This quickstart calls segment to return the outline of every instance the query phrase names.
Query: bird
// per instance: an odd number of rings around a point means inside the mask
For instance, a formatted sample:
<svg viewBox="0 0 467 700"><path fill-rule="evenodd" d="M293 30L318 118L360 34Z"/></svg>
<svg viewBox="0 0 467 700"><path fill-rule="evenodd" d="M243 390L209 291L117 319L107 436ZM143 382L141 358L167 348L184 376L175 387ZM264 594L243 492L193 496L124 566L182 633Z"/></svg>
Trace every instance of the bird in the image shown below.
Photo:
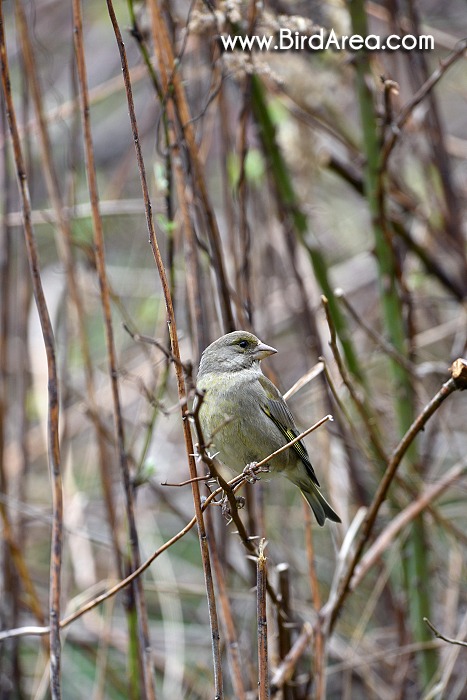
<svg viewBox="0 0 467 700"><path fill-rule="evenodd" d="M247 331L239 330L224 335L210 344L201 355L196 382L199 404L197 410L204 443L214 448L220 461L237 473L249 466L264 459L299 435L293 416L279 390L263 373L260 366L260 361L276 353L276 349L262 342L253 334ZM301 439L288 449L270 460L268 464L271 474L280 473L299 488L312 510L319 525L323 526L326 519L340 523L340 518L324 497L304 443Z"/></svg>

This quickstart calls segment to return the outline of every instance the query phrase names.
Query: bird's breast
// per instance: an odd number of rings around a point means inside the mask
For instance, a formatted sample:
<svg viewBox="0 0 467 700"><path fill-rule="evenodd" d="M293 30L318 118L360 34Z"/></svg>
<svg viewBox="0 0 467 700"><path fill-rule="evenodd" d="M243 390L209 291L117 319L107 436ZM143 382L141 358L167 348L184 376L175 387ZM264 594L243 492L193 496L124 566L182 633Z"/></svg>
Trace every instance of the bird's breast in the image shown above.
<svg viewBox="0 0 467 700"><path fill-rule="evenodd" d="M248 463L260 461L285 444L283 435L261 408L260 399L254 389L254 382L208 381L199 385L206 391L199 413L204 440L210 443L210 454L217 453L221 461L236 471L242 470ZM275 458L271 465L274 471L288 468L292 452L288 450L279 457Z"/></svg>

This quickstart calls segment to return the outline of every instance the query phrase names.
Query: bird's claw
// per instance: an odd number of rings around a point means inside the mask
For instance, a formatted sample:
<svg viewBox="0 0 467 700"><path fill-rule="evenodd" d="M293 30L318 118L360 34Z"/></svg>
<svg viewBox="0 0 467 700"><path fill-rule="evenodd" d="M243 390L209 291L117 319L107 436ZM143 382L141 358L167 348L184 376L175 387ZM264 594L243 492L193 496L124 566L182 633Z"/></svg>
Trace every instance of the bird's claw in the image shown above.
<svg viewBox="0 0 467 700"><path fill-rule="evenodd" d="M226 495L222 502L222 514L229 524L232 520L232 515L230 503ZM244 497L240 496L235 498L237 511L241 509L245 506L246 501Z"/></svg>
<svg viewBox="0 0 467 700"><path fill-rule="evenodd" d="M251 462L253 463L247 464L243 470L243 475L248 483L253 484L260 479L260 478L255 471L256 466L257 462Z"/></svg>

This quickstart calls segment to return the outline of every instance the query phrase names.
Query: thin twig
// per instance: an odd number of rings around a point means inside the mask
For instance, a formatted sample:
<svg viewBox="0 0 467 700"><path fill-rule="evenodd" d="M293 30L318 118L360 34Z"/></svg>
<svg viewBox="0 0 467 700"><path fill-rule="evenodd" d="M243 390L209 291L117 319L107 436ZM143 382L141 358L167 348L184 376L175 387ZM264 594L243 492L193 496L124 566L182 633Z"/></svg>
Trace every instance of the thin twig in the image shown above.
<svg viewBox="0 0 467 700"><path fill-rule="evenodd" d="M286 401L294 395L305 386L312 381L324 371L324 360L319 360L315 365L302 376L284 393L283 397Z"/></svg>
<svg viewBox="0 0 467 700"><path fill-rule="evenodd" d="M447 637L437 630L437 628L432 624L428 618L424 617L423 620L432 631L436 637L451 644L456 645L467 647L467 642L465 641L455 639Z"/></svg>
<svg viewBox="0 0 467 700"><path fill-rule="evenodd" d="M178 358L160 341L152 337L137 333L132 330L127 323L123 323L123 328L130 336L134 341L152 345L158 348L165 356L169 361L179 365L180 368L182 369L186 376L191 375L192 369L191 363L184 363Z"/></svg>
<svg viewBox="0 0 467 700"><path fill-rule="evenodd" d="M367 512L357 540L354 552L341 579L336 599L330 610L326 610L326 616L328 617L331 631L335 623L340 610L350 590L350 583L356 566L359 561L365 545L373 529L379 509L386 497L389 488L395 476L397 470L403 458L416 436L422 429L431 416L436 412L445 399L457 389L455 380L451 378L445 383L412 424L393 452L385 472L379 484L377 491Z"/></svg>
<svg viewBox="0 0 467 700"><path fill-rule="evenodd" d="M205 476L199 476L192 478L186 480L178 483L173 483L165 481L161 483L161 486L176 487L182 487L187 485L191 485L195 481L207 481L213 477L209 474Z"/></svg>
<svg viewBox="0 0 467 700"><path fill-rule="evenodd" d="M374 412L371 411L364 396L359 393L355 387L352 381L341 356L337 343L337 336L334 321L331 315L328 300L323 294L321 299L330 333L330 346L335 360L343 381L362 419L369 436L372 445L377 456L381 463L386 462L386 456L384 450L374 418Z"/></svg>
<svg viewBox="0 0 467 700"><path fill-rule="evenodd" d="M288 564L284 562L276 566L279 593L282 606L282 614L277 614L276 620L278 641L278 655L281 662L284 660L290 651L292 643L291 601L290 568ZM293 689L289 686L285 686L283 693L283 700L292 700L294 697ZM305 503L303 503L304 508L309 509ZM273 694L272 687L270 692Z"/></svg>
<svg viewBox="0 0 467 700"><path fill-rule="evenodd" d="M467 46L467 39L463 39L458 42L457 48L443 61L440 61L440 65L418 90L400 112L398 117L392 127L389 137L383 146L380 159L380 168L383 172L386 168L388 159L398 139L402 129L415 108L431 91L443 76L451 65L453 65L465 53Z"/></svg>
<svg viewBox="0 0 467 700"><path fill-rule="evenodd" d="M162 74L161 81L166 95L170 94L173 100L179 126L184 136L193 174L193 185L200 200L206 221L206 228L211 247L214 271L217 281L219 293L219 299L225 331L233 331L235 327L232 311L229 290L222 251L220 234L214 211L209 198L204 174L201 167L193 124L191 124L191 116L182 80L175 60L175 56L167 26L157 2L153 2L150 6L152 17L152 22L155 47L158 54L159 68Z"/></svg>

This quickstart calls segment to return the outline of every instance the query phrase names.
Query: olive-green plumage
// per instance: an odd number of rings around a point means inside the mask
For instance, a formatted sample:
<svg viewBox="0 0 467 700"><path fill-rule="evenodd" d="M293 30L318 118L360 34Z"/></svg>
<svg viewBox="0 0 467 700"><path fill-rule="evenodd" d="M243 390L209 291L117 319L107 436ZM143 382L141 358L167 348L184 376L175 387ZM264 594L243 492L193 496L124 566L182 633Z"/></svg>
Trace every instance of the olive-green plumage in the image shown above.
<svg viewBox="0 0 467 700"><path fill-rule="evenodd" d="M205 440L211 439L221 461L234 470L241 471L250 463L260 461L296 437L299 433L290 410L276 387L261 371L260 361L277 350L264 344L254 335L245 331L236 331L221 337L206 348L201 357L196 387L206 393L198 413ZM327 518L335 522L342 522L318 489L319 485L304 443L300 441L270 461L271 473L279 472L300 488L313 511L319 525L323 525Z"/></svg>

